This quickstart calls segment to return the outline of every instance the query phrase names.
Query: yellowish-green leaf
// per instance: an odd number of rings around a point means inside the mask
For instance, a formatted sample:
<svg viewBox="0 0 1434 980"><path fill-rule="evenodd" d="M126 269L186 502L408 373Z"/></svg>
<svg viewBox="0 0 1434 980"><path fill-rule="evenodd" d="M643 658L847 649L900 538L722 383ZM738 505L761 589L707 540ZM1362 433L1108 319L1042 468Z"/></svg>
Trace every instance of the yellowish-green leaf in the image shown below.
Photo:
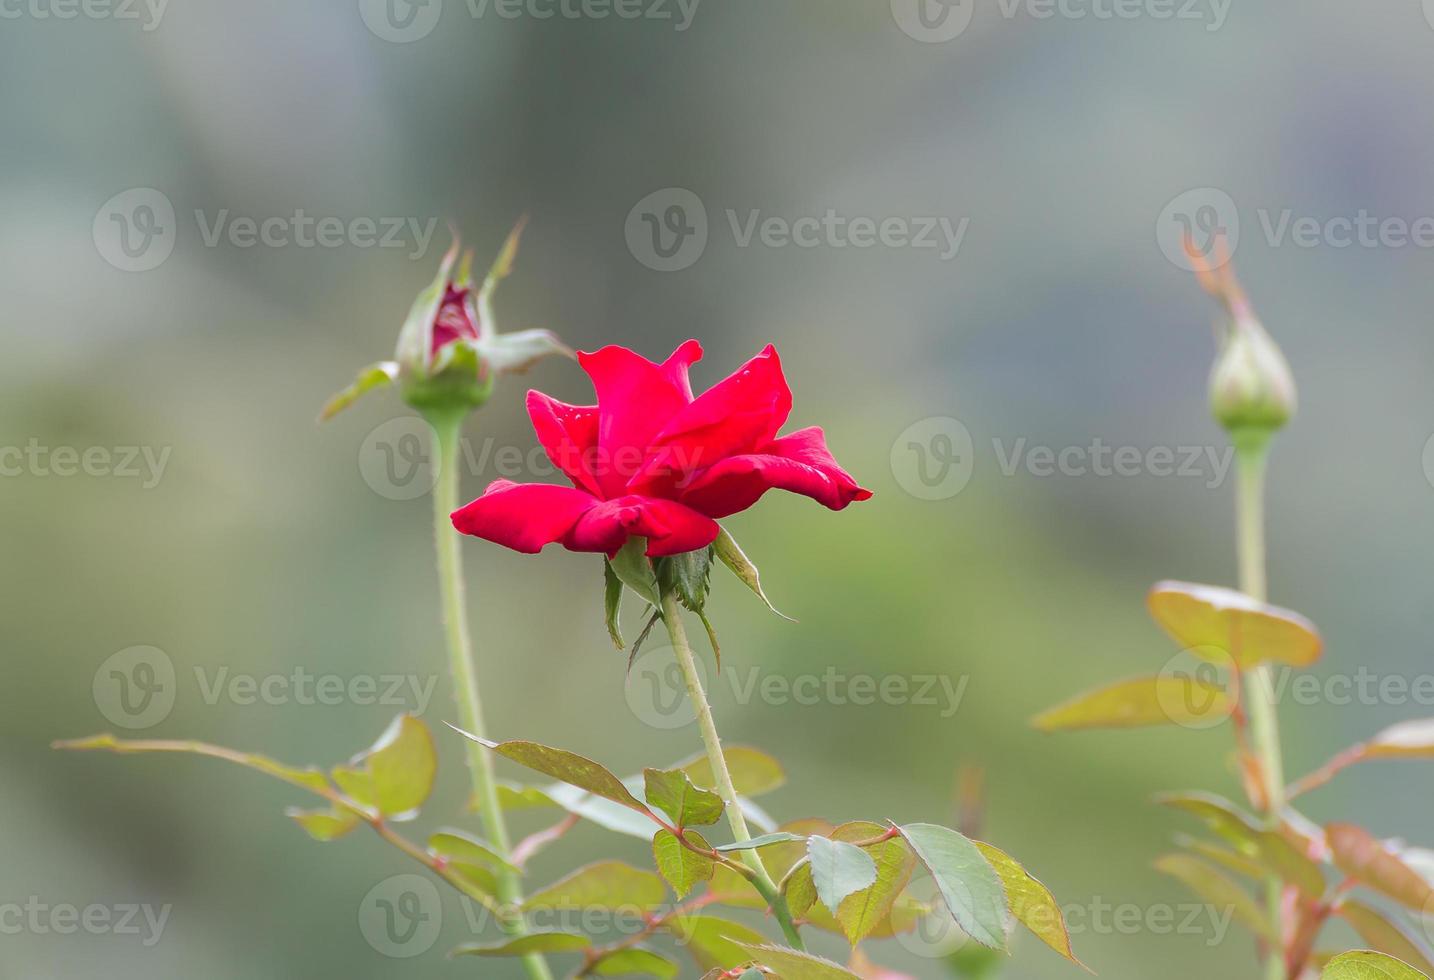
<svg viewBox="0 0 1434 980"><path fill-rule="evenodd" d="M657 832L652 842L655 863L659 872L672 888L679 900L685 898L698 883L711 880L717 866L712 858L685 847L670 831L664 829ZM710 850L710 844L696 832L688 831L684 833L685 839L696 847Z"/></svg>
<svg viewBox="0 0 1434 980"><path fill-rule="evenodd" d="M1363 940L1375 950L1395 957L1402 960L1427 974L1434 974L1434 967L1421 944L1404 928L1379 910L1359 902L1346 900L1338 909L1338 914L1350 923Z"/></svg>
<svg viewBox="0 0 1434 980"><path fill-rule="evenodd" d="M681 770L658 770L644 769L645 795L648 804L657 807L667 814L677 827L706 826L716 823L722 817L724 806L721 797L710 791L696 787L687 773Z"/></svg>
<svg viewBox="0 0 1434 980"><path fill-rule="evenodd" d="M1177 844L1212 862L1238 874L1255 879L1264 879L1269 872L1258 861L1245 854L1219 845L1213 842L1189 837L1184 835L1177 835L1176 840Z"/></svg>
<svg viewBox="0 0 1434 980"><path fill-rule="evenodd" d="M524 904L525 910L544 909L650 909L661 904L667 895L661 879L656 874L636 868L619 861L610 860L594 863L578 870L532 895Z"/></svg>
<svg viewBox="0 0 1434 980"><path fill-rule="evenodd" d="M430 836L428 843L430 853L441 857L453 864L487 867L498 870L516 870L511 863L488 844L461 830L445 828Z"/></svg>
<svg viewBox="0 0 1434 980"><path fill-rule="evenodd" d="M755 961L773 970L784 980L861 980L857 976L838 964L803 952L769 945L744 945L745 949Z"/></svg>
<svg viewBox="0 0 1434 980"><path fill-rule="evenodd" d="M570 752L528 741L517 740L497 743L479 737L450 725L460 734L521 765L646 815L650 815L647 809L612 772L594 761Z"/></svg>
<svg viewBox="0 0 1434 980"><path fill-rule="evenodd" d="M1048 888L1005 852L987 843L975 841L976 846L994 869L1004 887L1012 915L1044 943L1075 964L1085 967L1073 953L1070 937L1060 906Z"/></svg>
<svg viewBox="0 0 1434 980"><path fill-rule="evenodd" d="M1326 825L1326 835L1336 866L1349 877L1417 912L1424 912L1434 908L1434 890L1428 881L1387 848L1383 843L1358 826L1344 823Z"/></svg>
<svg viewBox="0 0 1434 980"><path fill-rule="evenodd" d="M1321 867L1307 856L1307 849L1299 844L1300 834L1288 825L1282 825L1279 831L1265 829L1229 802L1213 794L1190 793L1186 794L1165 794L1157 797L1156 802L1188 812L1204 821L1209 828L1232 844L1242 855L1257 862L1266 872L1273 873L1294 885L1307 897L1314 900L1321 900L1327 886Z"/></svg>
<svg viewBox="0 0 1434 980"><path fill-rule="evenodd" d="M895 837L865 846L863 850L873 861L878 873L873 884L845 898L835 910L835 921L852 946L873 935L884 922L890 932L893 927L889 921L895 903L909 881L917 861L903 839ZM850 843L873 840L883 835L886 828L871 822L860 821L844 824L832 833L832 838Z"/></svg>
<svg viewBox="0 0 1434 980"><path fill-rule="evenodd" d="M307 810L294 807L285 809L286 814L297 822L313 839L323 842L332 841L344 836L358 826L361 818L346 808L333 807L321 810Z"/></svg>
<svg viewBox="0 0 1434 980"><path fill-rule="evenodd" d="M676 977L680 971L676 963L645 947L634 946L601 956L586 969L583 975L610 976L627 976L636 975L657 977L661 980L669 980Z"/></svg>
<svg viewBox="0 0 1434 980"><path fill-rule="evenodd" d="M1222 686L1185 674L1130 678L1079 695L1035 717L1030 724L1043 731L1113 728L1129 728L1171 725L1208 727L1230 715L1231 701Z"/></svg>
<svg viewBox="0 0 1434 980"><path fill-rule="evenodd" d="M1181 648L1215 662L1247 669L1271 661L1302 667L1314 663L1322 652L1322 639L1312 623L1296 612L1262 603L1241 592L1221 587L1174 581L1159 582L1148 595L1148 608L1156 621Z"/></svg>
<svg viewBox="0 0 1434 980"><path fill-rule="evenodd" d="M746 746L737 745L723 748L724 756L731 774L735 790L741 796L756 797L780 788L786 781L784 769L776 759L761 750ZM674 767L684 770L697 787L710 790L715 789L716 783L708 759L703 755Z"/></svg>
<svg viewBox="0 0 1434 980"><path fill-rule="evenodd" d="M752 958L743 944L764 944L768 939L747 926L709 915L703 914L668 920L666 927L693 958L702 970L729 970L749 962Z"/></svg>
<svg viewBox="0 0 1434 980"><path fill-rule="evenodd" d="M777 610L765 593L761 584L759 571L756 566L745 554L735 540L725 529L721 529L714 545L715 553L725 566L764 603L771 612L791 622L796 621Z"/></svg>
<svg viewBox="0 0 1434 980"><path fill-rule="evenodd" d="M533 933L494 944L468 944L455 948L450 956L469 955L485 957L514 957L537 953L581 952L592 944L587 937L579 934L553 931Z"/></svg>
<svg viewBox="0 0 1434 980"><path fill-rule="evenodd" d="M1249 893L1212 864L1192 855L1177 853L1162 856L1154 862L1154 868L1174 877L1216 908L1229 908L1237 919L1258 936L1267 937L1272 933L1267 917Z"/></svg>
<svg viewBox="0 0 1434 980"><path fill-rule="evenodd" d="M431 791L437 768L437 757L431 733L424 723L412 715L399 715L375 744L350 762L348 768L335 768L334 777L357 801L376 808L388 820L400 821L414 818Z"/></svg>
<svg viewBox="0 0 1434 980"><path fill-rule="evenodd" d="M253 769L299 787L321 795L331 790L328 781L322 772L312 767L304 769L289 766L261 755L246 753L206 743L188 740L137 740L117 739L113 734L105 733L81 739L53 742L52 748L69 751L107 751L120 754L159 753L192 754L216 758Z"/></svg>
<svg viewBox="0 0 1434 980"><path fill-rule="evenodd" d="M814 835L834 836L836 828L833 824L819 818L804 818L784 824L779 828L779 832L791 834L798 840L777 843L762 847L758 853L773 880L780 881L800 862L806 859L806 838Z"/></svg>
<svg viewBox="0 0 1434 980"><path fill-rule="evenodd" d="M1353 951L1335 956L1326 966L1322 974L1322 980L1430 980L1427 975L1396 958L1372 951Z"/></svg>
<svg viewBox="0 0 1434 980"><path fill-rule="evenodd" d="M1368 758L1434 757L1434 719L1418 719L1397 724L1383 730L1366 743L1363 755Z"/></svg>

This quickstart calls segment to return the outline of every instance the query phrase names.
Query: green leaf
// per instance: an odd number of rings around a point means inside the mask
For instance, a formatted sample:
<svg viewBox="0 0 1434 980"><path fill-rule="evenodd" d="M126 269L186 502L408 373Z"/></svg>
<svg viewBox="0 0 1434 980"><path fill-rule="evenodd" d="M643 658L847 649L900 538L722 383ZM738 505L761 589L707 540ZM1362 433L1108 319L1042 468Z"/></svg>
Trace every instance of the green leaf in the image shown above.
<svg viewBox="0 0 1434 980"><path fill-rule="evenodd" d="M782 895L786 900L792 915L798 918L806 917L812 910L817 909L818 895L815 886L813 874L809 860L805 857L793 867L781 884Z"/></svg>
<svg viewBox="0 0 1434 980"><path fill-rule="evenodd" d="M661 904L666 897L666 887L656 874L636 868L619 861L609 860L595 863L578 870L532 895L524 903L524 910L545 909L561 910L597 908L608 909L650 909Z"/></svg>
<svg viewBox="0 0 1434 980"><path fill-rule="evenodd" d="M820 901L834 914L845 897L874 885L877 878L877 869L873 860L864 850L851 844L822 837L810 837L807 842L808 854L814 884Z"/></svg>
<svg viewBox="0 0 1434 980"><path fill-rule="evenodd" d="M668 815L679 828L690 826L707 826L715 823L722 817L724 806L721 797L711 791L697 788L684 770L667 770L645 769L644 773L646 802L651 806L656 806Z"/></svg>
<svg viewBox="0 0 1434 980"><path fill-rule="evenodd" d="M1255 879L1263 879L1269 872L1259 862L1243 853L1223 847L1213 842L1177 835L1176 843L1202 857L1238 874Z"/></svg>
<svg viewBox="0 0 1434 980"><path fill-rule="evenodd" d="M1131 678L1080 695L1033 718L1031 724L1040 731L1049 731L1101 728L1128 728L1175 724L1209 726L1213 721L1222 720L1231 712L1231 702L1222 686L1184 674Z"/></svg>
<svg viewBox="0 0 1434 980"><path fill-rule="evenodd" d="M458 733L521 765L646 815L650 815L649 811L628 789L619 778L598 763L574 753L528 741L515 740L499 743L489 741L450 725Z"/></svg>
<svg viewBox="0 0 1434 980"><path fill-rule="evenodd" d="M1059 904L1046 886L1027 872L1023 866L1000 849L984 842L974 841L975 845L995 870L1004 887L1012 914L1045 944L1075 964L1085 967L1074 954L1069 933Z"/></svg>
<svg viewBox="0 0 1434 980"><path fill-rule="evenodd" d="M889 919L897 900L909 881L915 865L915 858L903 839L896 837L868 845L862 849L872 861L877 873L873 884L846 897L834 910L836 922L842 933L854 947ZM881 837L886 828L871 822L859 821L844 824L833 832L833 838L852 844Z"/></svg>
<svg viewBox="0 0 1434 980"><path fill-rule="evenodd" d="M669 919L665 926L693 958L702 970L729 970L749 962L752 958L745 948L746 944L763 944L768 941L765 936L744 925L706 914Z"/></svg>
<svg viewBox="0 0 1434 980"><path fill-rule="evenodd" d="M820 818L805 818L784 823L778 830L797 836L798 840L790 842L778 842L764 847L757 853L775 881L781 881L798 863L806 860L806 838L815 835L836 837L836 826Z"/></svg>
<svg viewBox="0 0 1434 980"><path fill-rule="evenodd" d="M1291 838L1297 833L1286 824L1278 831L1265 829L1229 802L1213 794L1190 793L1186 794L1166 794L1156 797L1157 803L1183 810L1201 819L1212 830L1234 845L1242 855L1255 861L1269 873L1273 873L1294 885L1308 898L1318 900L1322 899L1326 886L1324 875L1318 864L1307 856L1308 848L1304 843L1297 845Z"/></svg>
<svg viewBox="0 0 1434 980"><path fill-rule="evenodd" d="M345 409L374 389L391 385L398 379L399 365L396 361L384 361L367 366L360 371L353 383L330 398L321 411L320 421L326 421Z"/></svg>
<svg viewBox="0 0 1434 980"><path fill-rule="evenodd" d="M1322 974L1322 980L1430 980L1427 976L1402 961L1380 953L1369 951L1352 951L1337 956L1328 963Z"/></svg>
<svg viewBox="0 0 1434 980"><path fill-rule="evenodd" d="M512 810L535 809L558 807L560 805L540 788L502 781L498 781L497 787L500 809L507 811ZM475 812L481 812L481 805L470 801L469 809Z"/></svg>
<svg viewBox="0 0 1434 980"><path fill-rule="evenodd" d="M285 810L286 815L295 820L313 839L323 842L333 841L346 835L359 825L360 818L349 809L333 808L318 810L306 810L301 808L291 807Z"/></svg>
<svg viewBox="0 0 1434 980"><path fill-rule="evenodd" d="M680 971L678 965L660 954L641 946L633 946L601 956L585 970L583 975L614 976L645 975L657 977L661 980L669 980L676 977Z"/></svg>
<svg viewBox="0 0 1434 980"><path fill-rule="evenodd" d="M761 750L746 746L725 746L723 752L736 792L744 797L756 797L780 788L786 781L784 769L776 759ZM686 772L696 786L703 789L715 789L716 783L710 764L704 754L676 766Z"/></svg>
<svg viewBox="0 0 1434 980"><path fill-rule="evenodd" d="M1434 965L1419 943L1400 925L1375 908L1355 901L1345 900L1338 909L1338 914L1349 922L1363 940L1375 950L1398 958L1427 974L1434 974Z"/></svg>
<svg viewBox="0 0 1434 980"><path fill-rule="evenodd" d="M653 815L645 810L639 811L598 796L571 785L559 783L543 787L544 793L557 805L563 809L607 830L642 840L649 841L657 823ZM634 793L641 784L640 779L635 782L631 780L622 780L623 784Z"/></svg>
<svg viewBox="0 0 1434 980"><path fill-rule="evenodd" d="M784 619L793 622L796 621L777 610L765 593L761 585L759 571L724 527L720 532L713 546L716 556L744 584L761 599L770 611Z"/></svg>
<svg viewBox="0 0 1434 980"><path fill-rule="evenodd" d="M743 842L735 842L717 846L715 850L723 853L757 849L780 843L793 842L805 842L808 838L801 835L779 831L752 838Z"/></svg>
<svg viewBox="0 0 1434 980"><path fill-rule="evenodd" d="M431 733L425 724L412 715L405 714L397 717L376 743L370 749L351 760L347 768L335 768L334 778L355 799L378 810L387 820L400 821L414 818L432 790L437 768L437 758Z"/></svg>
<svg viewBox="0 0 1434 980"><path fill-rule="evenodd" d="M610 638L618 651L624 650L626 645L621 634L619 620L623 588L623 584L614 571L610 562L604 559L604 604L606 625Z"/></svg>
<svg viewBox="0 0 1434 980"><path fill-rule="evenodd" d="M710 546L699 550L658 558L653 561L660 596L674 595L684 607L701 615L710 587L710 573L713 550Z"/></svg>
<svg viewBox="0 0 1434 980"><path fill-rule="evenodd" d="M579 934L553 931L533 933L494 944L468 944L457 947L451 952L450 956L469 955L487 957L512 957L523 956L533 953L550 953L579 952L588 948L592 944L587 937Z"/></svg>
<svg viewBox="0 0 1434 980"><path fill-rule="evenodd" d="M1361 828L1351 824L1337 823L1326 826L1326 836L1336 867L1362 884L1416 911L1422 912L1434 908L1434 891L1429 882L1388 849L1383 843Z"/></svg>
<svg viewBox="0 0 1434 980"><path fill-rule="evenodd" d="M511 863L488 844L460 830L445 828L431 835L428 842L429 852L445 859L451 864L492 868L498 870L518 870Z"/></svg>
<svg viewBox="0 0 1434 980"><path fill-rule="evenodd" d="M1153 864L1156 869L1177 879L1214 907L1231 909L1235 917L1258 936L1269 937L1272 933L1270 924L1264 912L1246 890L1214 866L1192 855L1186 854L1168 854L1157 859Z"/></svg>
<svg viewBox="0 0 1434 980"><path fill-rule="evenodd" d="M1365 745L1363 755L1367 758L1397 758L1434 757L1434 719L1419 719L1396 724L1380 732Z"/></svg>
<svg viewBox="0 0 1434 980"><path fill-rule="evenodd" d="M1312 623L1296 612L1262 603L1241 592L1221 587L1174 581L1159 582L1147 596L1151 615L1181 648L1217 663L1234 663L1243 670L1271 661L1302 667L1316 662L1322 650L1322 639Z"/></svg>
<svg viewBox="0 0 1434 980"><path fill-rule="evenodd" d="M930 824L911 824L900 827L902 834L932 875L945 902L955 921L975 942L995 949L1006 950L1010 908L1002 882L989 862L972 841L954 830Z"/></svg>
<svg viewBox="0 0 1434 980"><path fill-rule="evenodd" d="M321 771L312 767L301 769L283 764L262 755L241 752L207 743L192 741L150 740L133 740L117 739L112 733L103 734L74 740L63 740L52 743L52 748L64 751L107 751L120 754L161 753L193 754L219 759L250 768L312 792L322 795L330 791L329 781Z"/></svg>
<svg viewBox="0 0 1434 980"><path fill-rule="evenodd" d="M609 562L611 568L621 581L654 608L660 608L661 604L657 580L651 563L645 553L647 543L645 538L633 535L629 537L617 554Z"/></svg>
<svg viewBox="0 0 1434 980"><path fill-rule="evenodd" d="M803 952L767 945L743 945L757 962L776 971L783 980L860 980L857 976L836 963Z"/></svg>
<svg viewBox="0 0 1434 980"><path fill-rule="evenodd" d="M679 900L684 899L698 883L712 880L716 867L714 860L706 855L697 853L684 846L670 831L664 829L657 832L652 841L654 859L659 872L672 888ZM705 839L695 832L687 831L683 837L695 846L710 850L710 846Z"/></svg>

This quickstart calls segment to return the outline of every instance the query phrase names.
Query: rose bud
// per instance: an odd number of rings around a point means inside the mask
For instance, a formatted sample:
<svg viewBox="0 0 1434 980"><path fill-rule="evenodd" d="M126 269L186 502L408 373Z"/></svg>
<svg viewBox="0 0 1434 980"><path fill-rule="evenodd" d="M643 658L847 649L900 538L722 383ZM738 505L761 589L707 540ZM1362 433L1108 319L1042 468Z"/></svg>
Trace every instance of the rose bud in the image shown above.
<svg viewBox="0 0 1434 980"><path fill-rule="evenodd" d="M466 412L482 406L490 396L496 374L525 372L538 359L555 354L574 356L550 331L537 329L498 334L491 298L499 283L510 274L525 219L513 229L483 283L476 289L471 278L472 252L466 252L454 275L460 249L457 238L442 260L437 277L415 301L400 332L394 360L376 363L362 370L353 384L333 397L322 410L321 420L331 417L374 389L398 382L404 401L423 412Z"/></svg>
<svg viewBox="0 0 1434 980"><path fill-rule="evenodd" d="M1297 403L1296 387L1288 362L1254 313L1243 288L1239 285L1221 240L1216 242L1215 253L1218 264L1214 266L1187 241L1187 247L1202 287L1222 302L1227 315L1217 327L1220 349L1210 376L1209 395L1213 416L1227 431L1269 434L1283 427L1295 414Z"/></svg>

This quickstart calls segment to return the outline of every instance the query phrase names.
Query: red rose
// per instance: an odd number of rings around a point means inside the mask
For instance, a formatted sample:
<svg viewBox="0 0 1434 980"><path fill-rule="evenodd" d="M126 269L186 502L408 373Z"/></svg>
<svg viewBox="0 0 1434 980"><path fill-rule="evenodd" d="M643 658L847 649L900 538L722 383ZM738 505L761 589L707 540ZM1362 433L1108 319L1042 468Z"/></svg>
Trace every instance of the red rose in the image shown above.
<svg viewBox="0 0 1434 980"><path fill-rule="evenodd" d="M716 520L748 508L772 487L803 494L836 511L871 496L831 457L819 426L777 437L793 403L776 351L770 345L732 375L694 399L687 372L703 353L697 341L687 341L660 365L617 345L577 356L597 390L597 406L571 406L531 390L526 401L536 432L551 461L571 479L573 487L493 482L481 497L451 515L456 529L525 553L535 553L554 541L573 551L615 554L631 535L645 537L650 558L704 549L720 533Z"/></svg>

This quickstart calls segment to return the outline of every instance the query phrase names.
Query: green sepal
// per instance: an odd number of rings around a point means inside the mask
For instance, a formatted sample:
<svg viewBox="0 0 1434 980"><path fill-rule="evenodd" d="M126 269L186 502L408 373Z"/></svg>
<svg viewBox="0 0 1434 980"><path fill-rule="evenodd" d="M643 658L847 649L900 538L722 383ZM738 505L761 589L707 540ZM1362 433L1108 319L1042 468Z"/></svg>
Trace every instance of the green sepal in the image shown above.
<svg viewBox="0 0 1434 980"><path fill-rule="evenodd" d="M674 595L685 608L700 614L704 609L707 596L710 591L710 573L714 550L710 545L704 549L663 557L653 560L660 596Z"/></svg>
<svg viewBox="0 0 1434 980"><path fill-rule="evenodd" d="M397 361L383 361L368 366L361 370L353 383L330 398L321 411L319 421L326 421L347 408L372 390L391 385L398 379L400 369Z"/></svg>
<svg viewBox="0 0 1434 980"><path fill-rule="evenodd" d="M610 637L616 649L622 651L626 645L621 633L619 618L623 588L623 584L609 561L604 560L604 605L606 626Z"/></svg>
<svg viewBox="0 0 1434 980"><path fill-rule="evenodd" d="M745 585L760 598L771 612L791 622L797 622L791 617L787 616L775 607L765 593L761 584L759 571L754 563L750 560L727 530L722 528L712 547L716 555L727 568Z"/></svg>
<svg viewBox="0 0 1434 980"><path fill-rule="evenodd" d="M661 604L657 581L652 564L645 554L646 538L631 535L610 562L613 571L622 582L650 605L659 609Z"/></svg>
<svg viewBox="0 0 1434 980"><path fill-rule="evenodd" d="M443 345L427 373L405 368L402 378L402 396L406 403L424 413L465 413L486 403L493 390L494 376L474 342L466 339L459 339Z"/></svg>

